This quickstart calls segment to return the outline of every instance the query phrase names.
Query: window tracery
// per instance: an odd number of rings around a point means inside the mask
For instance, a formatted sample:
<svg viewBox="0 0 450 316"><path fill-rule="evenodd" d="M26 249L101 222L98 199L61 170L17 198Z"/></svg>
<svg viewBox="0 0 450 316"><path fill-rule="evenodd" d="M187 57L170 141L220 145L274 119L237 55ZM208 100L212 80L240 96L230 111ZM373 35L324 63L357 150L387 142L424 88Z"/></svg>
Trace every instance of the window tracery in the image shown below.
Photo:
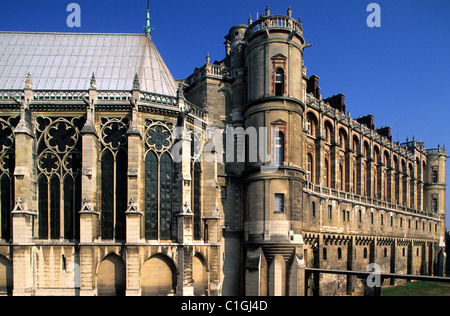
<svg viewBox="0 0 450 316"><path fill-rule="evenodd" d="M11 239L11 211L13 207L14 197L14 180L15 158L15 152L14 129L17 125L19 121L19 117L4 117L0 119L0 199L0 224L1 222L0 231L0 239L7 240Z"/></svg>
<svg viewBox="0 0 450 316"><path fill-rule="evenodd" d="M79 217L78 212L81 208L81 136L80 131L86 121L84 117L59 118L37 117L36 122L37 149L38 159L37 167L38 175L38 207L39 239L58 239L62 238L71 240L79 238Z"/></svg>
<svg viewBox="0 0 450 316"><path fill-rule="evenodd" d="M145 164L145 236L147 240L170 240L172 235L172 205L174 176L175 176L173 160L170 151L173 145L173 141L172 132L175 126L171 123L165 123L146 119L145 143L146 147Z"/></svg>
<svg viewBox="0 0 450 316"><path fill-rule="evenodd" d="M127 189L128 153L127 132L130 124L129 117L117 118L104 118L101 118L101 140L102 144L101 165L101 238L109 240L113 239L120 240L124 240L126 236L126 222L125 213L127 209Z"/></svg>

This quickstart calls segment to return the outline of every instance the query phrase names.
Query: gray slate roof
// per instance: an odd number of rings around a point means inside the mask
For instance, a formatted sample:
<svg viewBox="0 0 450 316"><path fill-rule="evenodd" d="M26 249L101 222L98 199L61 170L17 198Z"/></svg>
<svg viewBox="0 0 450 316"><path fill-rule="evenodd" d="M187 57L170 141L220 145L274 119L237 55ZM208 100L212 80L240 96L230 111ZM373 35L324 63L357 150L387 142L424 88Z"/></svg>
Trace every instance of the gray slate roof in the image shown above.
<svg viewBox="0 0 450 316"><path fill-rule="evenodd" d="M156 93L165 95L176 96L177 86L172 76L151 39L144 34L97 34L75 33L40 33L0 32L0 90L24 89L27 73L30 73L34 90L88 90L93 72L95 74L98 90L132 90L134 75L138 73L141 91Z"/></svg>

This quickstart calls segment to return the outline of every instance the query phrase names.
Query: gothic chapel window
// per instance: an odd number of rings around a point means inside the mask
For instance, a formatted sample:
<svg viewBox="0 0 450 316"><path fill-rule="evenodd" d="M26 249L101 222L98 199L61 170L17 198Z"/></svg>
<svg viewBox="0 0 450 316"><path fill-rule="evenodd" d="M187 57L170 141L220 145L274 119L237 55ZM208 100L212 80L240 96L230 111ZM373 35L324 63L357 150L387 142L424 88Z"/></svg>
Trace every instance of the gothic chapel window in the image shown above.
<svg viewBox="0 0 450 316"><path fill-rule="evenodd" d="M128 156L127 133L129 125L129 118L124 118L120 119L116 118L102 118L102 127L101 131L102 139L101 166L101 238L108 240L124 240L126 235L126 221L125 214L127 207L127 182Z"/></svg>
<svg viewBox="0 0 450 316"><path fill-rule="evenodd" d="M53 118L37 117L36 122L37 149L38 159L38 209L39 239L63 239L71 240L79 238L79 211L81 207L81 138L80 131L85 122L85 118Z"/></svg>
<svg viewBox="0 0 450 316"><path fill-rule="evenodd" d="M147 119L146 142L145 169L145 238L148 240L171 240L172 224L172 201L174 178L174 165L170 150L172 147L172 135L171 130L173 125L160 122L153 122Z"/></svg>
<svg viewBox="0 0 450 316"><path fill-rule="evenodd" d="M0 240L10 240L12 231L11 230L11 211L14 207L14 171L15 167L14 134L14 129L18 122L18 118L9 118L5 117L0 119L0 199Z"/></svg>

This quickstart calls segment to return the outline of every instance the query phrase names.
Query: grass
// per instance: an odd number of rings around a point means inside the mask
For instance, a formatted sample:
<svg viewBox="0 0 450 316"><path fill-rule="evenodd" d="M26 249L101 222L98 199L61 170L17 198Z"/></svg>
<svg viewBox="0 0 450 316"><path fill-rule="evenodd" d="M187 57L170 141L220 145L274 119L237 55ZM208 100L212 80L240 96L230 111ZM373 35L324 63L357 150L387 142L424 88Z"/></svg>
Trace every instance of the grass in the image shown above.
<svg viewBox="0 0 450 316"><path fill-rule="evenodd" d="M382 289L382 296L450 296L450 283L428 282L420 281L408 283L404 285L400 285L395 287L385 288Z"/></svg>

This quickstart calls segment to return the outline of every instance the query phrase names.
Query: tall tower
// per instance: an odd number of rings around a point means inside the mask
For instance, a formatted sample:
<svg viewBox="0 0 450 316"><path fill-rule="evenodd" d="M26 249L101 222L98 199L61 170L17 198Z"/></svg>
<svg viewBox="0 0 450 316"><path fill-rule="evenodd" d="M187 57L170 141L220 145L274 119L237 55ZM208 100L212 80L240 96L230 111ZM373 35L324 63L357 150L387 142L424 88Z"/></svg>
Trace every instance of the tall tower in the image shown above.
<svg viewBox="0 0 450 316"><path fill-rule="evenodd" d="M245 199L245 216L244 221L246 245L246 295L298 295L302 291L304 272L302 229L302 192L305 176L303 144L303 121L305 106L303 102L302 76L304 40L301 22L292 18L292 10L288 9L287 15L272 15L268 5L266 11L256 22L249 20L250 24L245 33L245 61L247 93L243 116L248 138L247 145L247 163L244 175ZM258 133L258 156L255 160L255 140L251 136L252 129Z"/></svg>
<svg viewBox="0 0 450 316"><path fill-rule="evenodd" d="M445 179L446 171L446 162L447 156L445 147L440 149L440 148L428 150L425 183L425 209L430 211L441 217L441 224L438 230L440 236L445 236L445 218L446 214L445 210L446 190L446 183Z"/></svg>
<svg viewBox="0 0 450 316"><path fill-rule="evenodd" d="M446 267L446 261L444 257L445 247L445 233L446 213L445 209L446 193L446 160L447 158L445 146L442 148L432 149L428 150L424 189L425 209L429 210L440 218L440 224L436 228L437 234L440 238L440 242L436 250L437 258L437 275L445 276Z"/></svg>

